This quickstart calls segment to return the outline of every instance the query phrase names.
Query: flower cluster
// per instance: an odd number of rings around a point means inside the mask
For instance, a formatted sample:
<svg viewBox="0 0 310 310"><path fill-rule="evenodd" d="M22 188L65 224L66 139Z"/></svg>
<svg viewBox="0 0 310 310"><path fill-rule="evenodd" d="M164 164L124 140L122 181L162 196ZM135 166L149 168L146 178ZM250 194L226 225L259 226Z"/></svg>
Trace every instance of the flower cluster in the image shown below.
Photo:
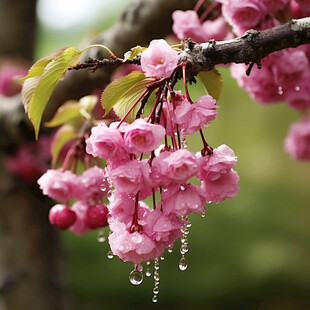
<svg viewBox="0 0 310 310"><path fill-rule="evenodd" d="M78 176L68 170L64 171L60 170L48 170L38 181L39 186L44 194L57 201L64 202L64 204L58 204L52 207L50 211L49 218L51 223L61 229L65 229L70 228L71 231L78 235L82 234L92 229L107 226L107 220L108 212L106 204L102 203L102 199L107 196L109 189L109 185L103 169L95 166L84 171L82 175ZM69 202L74 199L76 200L69 209Z"/></svg>
<svg viewBox="0 0 310 310"><path fill-rule="evenodd" d="M217 0L213 4L213 8L217 10L218 14L213 14L209 8L199 17L196 11L175 11L172 16L174 22L173 31L180 40L189 35L195 42L204 42L210 39L221 40L236 36L242 36L248 29L264 30L278 25L291 18L300 18L309 16L310 10L309 1L304 0ZM310 108L310 86L309 82L310 76L310 53L309 44L295 48L282 50L261 59L261 66L253 66L248 72L245 64L230 64L231 75L236 79L240 87L244 88L254 99L263 104L270 104L286 100L293 109L299 110L303 113ZM303 151L296 151L301 139L290 133L285 144L285 150L297 159L306 158L295 154ZM287 141L291 141L288 145L295 145L294 149L287 146ZM217 32L213 32L212 25L216 25ZM210 38L206 35L206 31L212 34ZM295 137L296 141L292 142Z"/></svg>

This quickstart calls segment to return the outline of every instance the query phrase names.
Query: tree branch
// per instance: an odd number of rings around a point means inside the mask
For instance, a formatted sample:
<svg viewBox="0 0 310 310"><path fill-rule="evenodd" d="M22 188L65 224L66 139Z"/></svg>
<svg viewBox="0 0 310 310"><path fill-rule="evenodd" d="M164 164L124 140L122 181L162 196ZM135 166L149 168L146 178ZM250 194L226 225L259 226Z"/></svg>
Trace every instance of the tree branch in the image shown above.
<svg viewBox="0 0 310 310"><path fill-rule="evenodd" d="M263 31L249 30L241 37L232 40L217 42L212 40L206 43L199 44L188 40L184 45L184 49L180 56L180 61L189 61L189 71L194 75L202 71L207 71L213 69L215 65L233 63L255 63L259 64L262 58L274 52L287 48L291 48L310 43L310 17L293 20L287 23Z"/></svg>

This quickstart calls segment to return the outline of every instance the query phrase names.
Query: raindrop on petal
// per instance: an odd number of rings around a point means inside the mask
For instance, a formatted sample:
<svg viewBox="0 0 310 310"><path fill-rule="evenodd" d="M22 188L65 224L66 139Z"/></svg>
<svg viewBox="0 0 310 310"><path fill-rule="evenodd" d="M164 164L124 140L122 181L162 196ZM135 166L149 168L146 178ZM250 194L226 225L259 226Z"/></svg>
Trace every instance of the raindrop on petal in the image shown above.
<svg viewBox="0 0 310 310"><path fill-rule="evenodd" d="M142 283L143 279L143 273L138 271L135 267L134 271L133 269L129 275L129 279L131 283L131 284L136 285L140 285Z"/></svg>

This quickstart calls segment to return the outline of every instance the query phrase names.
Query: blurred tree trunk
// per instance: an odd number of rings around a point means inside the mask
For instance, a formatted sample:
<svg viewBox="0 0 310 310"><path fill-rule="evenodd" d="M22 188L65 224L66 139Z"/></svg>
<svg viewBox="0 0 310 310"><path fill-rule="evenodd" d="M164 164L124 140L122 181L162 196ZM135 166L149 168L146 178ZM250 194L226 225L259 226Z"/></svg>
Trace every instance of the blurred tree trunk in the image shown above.
<svg viewBox="0 0 310 310"><path fill-rule="evenodd" d="M48 221L48 209L49 201L40 194L36 184L27 184L22 182L5 170L3 160L9 150L16 149L22 144L33 139L33 134L25 130L25 114L22 108L21 100L17 95L15 104L11 100L8 104L5 100L0 101L0 248L0 310L64 310L64 297L60 279L60 261L58 236ZM0 0L0 64L4 61L10 61L17 63L32 64L33 56L36 28L36 0Z"/></svg>

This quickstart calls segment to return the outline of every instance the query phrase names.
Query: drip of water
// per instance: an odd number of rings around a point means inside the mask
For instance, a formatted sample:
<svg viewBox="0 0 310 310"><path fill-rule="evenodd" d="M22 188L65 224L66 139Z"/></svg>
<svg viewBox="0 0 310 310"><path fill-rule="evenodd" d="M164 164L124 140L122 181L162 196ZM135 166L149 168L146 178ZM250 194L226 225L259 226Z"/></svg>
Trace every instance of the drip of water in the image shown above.
<svg viewBox="0 0 310 310"><path fill-rule="evenodd" d="M160 279L159 274L159 260L157 257L154 261L154 283L153 294L154 294L152 298L152 302L155 303L158 301L158 297L157 296L159 292L159 283Z"/></svg>
<svg viewBox="0 0 310 310"><path fill-rule="evenodd" d="M129 276L129 280L131 284L136 285L140 285L143 281L143 273L137 269L138 267L136 264L135 267L130 273Z"/></svg>
<svg viewBox="0 0 310 310"><path fill-rule="evenodd" d="M108 259L113 259L114 255L112 252L113 251L109 251L107 254Z"/></svg>
<svg viewBox="0 0 310 310"><path fill-rule="evenodd" d="M102 243L105 242L106 238L104 234L104 231L102 230L101 229L98 233L97 238L98 242Z"/></svg>
<svg viewBox="0 0 310 310"><path fill-rule="evenodd" d="M183 256L185 255L183 255L180 260L179 263L179 268L181 271L185 271L188 267L188 263L186 258Z"/></svg>

